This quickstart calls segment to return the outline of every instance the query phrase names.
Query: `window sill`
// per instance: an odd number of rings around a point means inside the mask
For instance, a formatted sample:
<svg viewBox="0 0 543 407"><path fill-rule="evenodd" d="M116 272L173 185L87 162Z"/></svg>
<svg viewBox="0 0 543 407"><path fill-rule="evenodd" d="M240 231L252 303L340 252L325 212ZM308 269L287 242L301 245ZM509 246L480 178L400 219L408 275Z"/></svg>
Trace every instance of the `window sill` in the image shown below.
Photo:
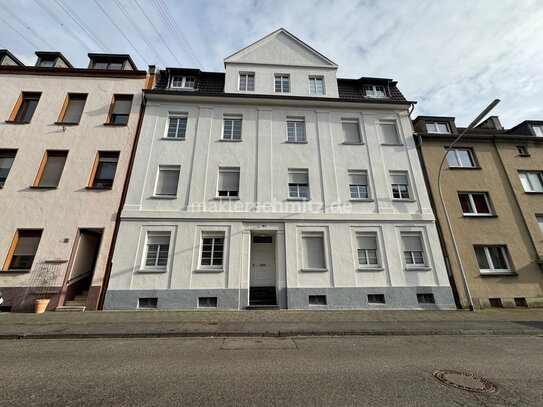
<svg viewBox="0 0 543 407"><path fill-rule="evenodd" d="M409 199L405 198L407 199L397 198L393 198L392 201L395 202L415 202L417 201L413 199Z"/></svg>
<svg viewBox="0 0 543 407"><path fill-rule="evenodd" d="M240 200L240 197L238 196L234 196L230 197L226 196L218 196L213 198L213 199L219 201L235 201Z"/></svg>
<svg viewBox="0 0 543 407"><path fill-rule="evenodd" d="M168 269L164 268L151 269L149 268L143 268L145 269L141 269L135 270L135 273L142 274L157 274L166 273Z"/></svg>
<svg viewBox="0 0 543 407"><path fill-rule="evenodd" d="M525 191L526 194L531 195L539 195L543 194L543 191Z"/></svg>
<svg viewBox="0 0 543 407"><path fill-rule="evenodd" d="M511 271L506 271L502 272L496 271L492 271L488 272L480 271L480 274L482 277L487 276L518 276L518 273Z"/></svg>
<svg viewBox="0 0 543 407"><path fill-rule="evenodd" d="M217 141L222 142L241 142L244 140L240 139L231 139L233 140L227 139L222 139L222 138Z"/></svg>
<svg viewBox="0 0 543 407"><path fill-rule="evenodd" d="M8 269L0 271L0 275L4 273L9 274L13 274L30 273L31 271L31 269Z"/></svg>
<svg viewBox="0 0 543 407"><path fill-rule="evenodd" d="M173 200L177 199L177 196L167 195L154 195L149 198L154 199L158 199Z"/></svg>
<svg viewBox="0 0 543 407"><path fill-rule="evenodd" d="M224 271L224 269L222 268L218 269L212 268L199 268L193 271L196 273L223 273Z"/></svg>
<svg viewBox="0 0 543 407"><path fill-rule="evenodd" d="M495 214L468 214L464 213L463 216L467 218L496 218L499 217Z"/></svg>
<svg viewBox="0 0 543 407"><path fill-rule="evenodd" d="M119 127L124 127L128 126L128 123L109 123L107 122L103 124L104 126Z"/></svg>
<svg viewBox="0 0 543 407"><path fill-rule="evenodd" d="M370 198L350 198L350 201L353 202L374 202L374 199Z"/></svg>
<svg viewBox="0 0 543 407"><path fill-rule="evenodd" d="M518 154L519 157L531 157L531 154Z"/></svg>
<svg viewBox="0 0 543 407"><path fill-rule="evenodd" d="M54 122L55 125L66 126L74 126L79 125L79 122Z"/></svg>
<svg viewBox="0 0 543 407"><path fill-rule="evenodd" d="M303 268L299 270L302 272L326 272L330 271L326 268Z"/></svg>
<svg viewBox="0 0 543 407"><path fill-rule="evenodd" d="M51 190L56 189L59 187L57 186L42 186L36 185L38 186L29 186L30 189L34 189Z"/></svg>
<svg viewBox="0 0 543 407"><path fill-rule="evenodd" d="M112 187L98 187L88 186L84 188L87 190L112 190Z"/></svg>
<svg viewBox="0 0 543 407"><path fill-rule="evenodd" d="M404 270L407 271L428 271L432 270L432 268L427 266L416 266L412 267L405 267Z"/></svg>
<svg viewBox="0 0 543 407"><path fill-rule="evenodd" d="M22 125L26 124L30 124L30 121L14 121L6 120L5 123L10 124Z"/></svg>
<svg viewBox="0 0 543 407"><path fill-rule="evenodd" d="M308 141L291 141L287 140L283 143L290 144L308 144Z"/></svg>
<svg viewBox="0 0 543 407"><path fill-rule="evenodd" d="M384 271L384 268L382 267L359 267L358 266L357 271L362 272L368 271L369 272L377 272Z"/></svg>
<svg viewBox="0 0 543 407"><path fill-rule="evenodd" d="M401 143L381 143L381 146L402 146L405 144Z"/></svg>
<svg viewBox="0 0 543 407"><path fill-rule="evenodd" d="M347 145L363 145L366 143L362 142L344 142L340 144Z"/></svg>
<svg viewBox="0 0 543 407"><path fill-rule="evenodd" d="M310 198L300 198L290 197L285 200L287 201L310 201Z"/></svg>
<svg viewBox="0 0 543 407"><path fill-rule="evenodd" d="M184 141L187 139L184 137L162 137L159 139L164 140L171 140L180 141Z"/></svg>
<svg viewBox="0 0 543 407"><path fill-rule="evenodd" d="M449 169L452 170L481 170L482 168L483 167L477 166L469 167L453 166L449 166Z"/></svg>

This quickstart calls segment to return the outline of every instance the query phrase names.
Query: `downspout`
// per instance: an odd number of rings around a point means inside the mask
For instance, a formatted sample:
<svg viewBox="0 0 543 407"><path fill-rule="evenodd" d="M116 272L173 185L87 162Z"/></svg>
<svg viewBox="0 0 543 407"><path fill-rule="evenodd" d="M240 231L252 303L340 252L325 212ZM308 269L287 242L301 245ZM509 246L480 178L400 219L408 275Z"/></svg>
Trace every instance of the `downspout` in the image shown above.
<svg viewBox="0 0 543 407"><path fill-rule="evenodd" d="M145 95L143 95L138 120L127 171L124 183L117 215L112 238L112 241L108 255L104 277L102 283L97 309L101 310L103 306L112 268L112 259L117 240L121 219L121 213L125 203L130 179L133 168L136 153L143 120L145 111ZM156 69L154 65L149 65L149 74L146 78L144 86L144 90L153 88L155 81L155 75Z"/></svg>

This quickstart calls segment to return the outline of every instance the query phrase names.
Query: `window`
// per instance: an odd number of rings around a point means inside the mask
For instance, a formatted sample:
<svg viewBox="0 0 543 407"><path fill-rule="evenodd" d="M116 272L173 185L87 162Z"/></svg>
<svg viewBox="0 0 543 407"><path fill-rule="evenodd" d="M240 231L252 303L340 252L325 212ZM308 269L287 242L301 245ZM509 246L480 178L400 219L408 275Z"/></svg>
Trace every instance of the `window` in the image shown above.
<svg viewBox="0 0 543 407"><path fill-rule="evenodd" d="M176 89L194 89L195 87L195 77L185 76L173 76L171 82L171 86L169 87Z"/></svg>
<svg viewBox="0 0 543 407"><path fill-rule="evenodd" d="M198 297L198 307L201 308L217 308L217 297Z"/></svg>
<svg viewBox="0 0 543 407"><path fill-rule="evenodd" d="M342 120L342 127L344 138L344 143L351 144L358 144L362 142L361 137L360 129L358 120Z"/></svg>
<svg viewBox="0 0 543 407"><path fill-rule="evenodd" d="M305 131L305 124L304 120L300 120L290 119L287 118L287 141L292 142L306 142Z"/></svg>
<svg viewBox="0 0 543 407"><path fill-rule="evenodd" d="M391 176L391 187L394 200L395 199L410 199L409 188L408 177L407 173L401 173L391 173L390 178Z"/></svg>
<svg viewBox="0 0 543 407"><path fill-rule="evenodd" d="M10 170L15 158L17 150L7 149L2 149L0 152L0 188L3 187L9 174Z"/></svg>
<svg viewBox="0 0 543 407"><path fill-rule="evenodd" d="M542 236L543 234L543 215L536 215L536 219L540 229Z"/></svg>
<svg viewBox="0 0 543 407"><path fill-rule="evenodd" d="M67 151L53 151L47 150L44 157L34 184L35 187L57 187L58 185L64 168L68 153Z"/></svg>
<svg viewBox="0 0 543 407"><path fill-rule="evenodd" d="M522 184L525 192L543 192L543 172L519 172L519 177Z"/></svg>
<svg viewBox="0 0 543 407"><path fill-rule="evenodd" d="M467 148L453 148L447 152L447 160L450 168L476 168L475 161L473 155L472 150Z"/></svg>
<svg viewBox="0 0 543 407"><path fill-rule="evenodd" d="M92 69L97 69L118 70L122 70L123 66L123 62L117 62L119 61L114 62L110 61L93 61L92 65Z"/></svg>
<svg viewBox="0 0 543 407"><path fill-rule="evenodd" d="M155 196L175 197L177 196L178 184L180 172L180 166L159 166L159 170L157 183L155 192Z"/></svg>
<svg viewBox="0 0 543 407"><path fill-rule="evenodd" d="M274 78L275 88L275 92L278 93L289 93L290 91L290 76L285 74L276 74Z"/></svg>
<svg viewBox="0 0 543 407"><path fill-rule="evenodd" d="M364 93L366 97L375 98L382 98L386 97L386 91L385 86L381 85L364 85Z"/></svg>
<svg viewBox="0 0 543 407"><path fill-rule="evenodd" d="M326 266L324 248L324 237L322 233L318 233L314 234L302 234L302 252L303 260L302 258L303 269L308 270L325 270Z"/></svg>
<svg viewBox="0 0 543 407"><path fill-rule="evenodd" d="M23 123L28 123L30 122L37 107L41 94L37 92L23 92L19 98L12 114L8 121Z"/></svg>
<svg viewBox="0 0 543 407"><path fill-rule="evenodd" d="M221 197L239 197L239 177L240 175L239 168L235 169L229 169L221 168L219 171L218 196Z"/></svg>
<svg viewBox="0 0 543 407"><path fill-rule="evenodd" d="M369 198L368 189L367 177L367 173L362 171L349 171L349 185L350 195L351 199L365 199Z"/></svg>
<svg viewBox="0 0 543 407"><path fill-rule="evenodd" d="M151 268L166 269L168 259L170 240L170 233L157 233L149 232L147 235L147 240L145 260L145 268Z"/></svg>
<svg viewBox="0 0 543 407"><path fill-rule="evenodd" d="M56 62L56 58L50 58L48 59L44 58L40 58L39 65L37 66L44 67L54 67Z"/></svg>
<svg viewBox="0 0 543 407"><path fill-rule="evenodd" d="M223 120L223 140L241 140L242 124L242 118L238 116L234 117L225 117Z"/></svg>
<svg viewBox="0 0 543 407"><path fill-rule="evenodd" d="M382 137L382 144L396 145L400 144L399 136L397 126L395 122L381 122L379 125L381 131Z"/></svg>
<svg viewBox="0 0 543 407"><path fill-rule="evenodd" d="M369 294L367 295L368 303L371 304L384 304L386 303L384 294Z"/></svg>
<svg viewBox="0 0 543 407"><path fill-rule="evenodd" d="M132 104L133 96L131 95L114 95L109 117L108 124L115 124L126 125L128 122L130 112Z"/></svg>
<svg viewBox="0 0 543 407"><path fill-rule="evenodd" d="M475 253L480 271L482 274L487 273L498 273L502 272L506 273L510 273L511 271L505 246L498 246L474 246Z"/></svg>
<svg viewBox="0 0 543 407"><path fill-rule="evenodd" d="M527 148L523 145L517 145L516 148L519 155L520 156L528 156L530 155Z"/></svg>
<svg viewBox="0 0 543 407"><path fill-rule="evenodd" d="M141 309L156 309L158 304L158 298L154 297L150 298L138 298L138 308Z"/></svg>
<svg viewBox="0 0 543 407"><path fill-rule="evenodd" d="M466 215L493 215L490 207L487 193L460 193L458 194L463 214Z"/></svg>
<svg viewBox="0 0 543 407"><path fill-rule="evenodd" d="M311 77L310 75L309 80L309 93L313 95L324 95L324 79L321 77Z"/></svg>
<svg viewBox="0 0 543 407"><path fill-rule="evenodd" d="M224 234L220 235L216 235L204 234L202 238L201 266L212 268L222 268L223 264L224 248Z"/></svg>
<svg viewBox="0 0 543 407"><path fill-rule="evenodd" d="M42 230L17 230L8 255L4 268L8 270L30 270L32 266L38 248L42 233Z"/></svg>
<svg viewBox="0 0 543 407"><path fill-rule="evenodd" d="M95 160L95 169L91 178L90 187L93 188L112 188L117 165L119 156L119 152L107 152L101 151L100 153L99 151Z"/></svg>
<svg viewBox="0 0 543 407"><path fill-rule="evenodd" d="M254 73L240 73L239 76L239 90L242 91L254 91L255 89L255 77Z"/></svg>
<svg viewBox="0 0 543 407"><path fill-rule="evenodd" d="M543 126L541 125L536 125L538 126L533 125L532 127L534 132L537 137L543 137Z"/></svg>
<svg viewBox="0 0 543 407"><path fill-rule="evenodd" d="M379 262L377 252L377 235L374 233L361 233L356 236L358 247L357 251L358 257L358 263L360 267L379 267Z"/></svg>
<svg viewBox="0 0 543 407"><path fill-rule="evenodd" d="M166 137L168 138L185 139L186 130L187 126L187 116L169 116L169 122Z"/></svg>
<svg viewBox="0 0 543 407"><path fill-rule="evenodd" d="M327 300L326 295L309 295L308 297L308 301L309 305L327 305Z"/></svg>
<svg viewBox="0 0 543 407"><path fill-rule="evenodd" d="M288 188L289 186L289 198L300 199L309 199L309 193L308 170L291 170L288 175L289 179Z"/></svg>
<svg viewBox="0 0 543 407"><path fill-rule="evenodd" d="M426 123L427 132L430 133L445 133L450 134L450 131L448 123L442 122L444 123L439 123L435 122L437 123Z"/></svg>
<svg viewBox="0 0 543 407"><path fill-rule="evenodd" d="M407 268L415 266L425 265L424 253L423 249L422 238L420 233L402 233L401 236L403 246L405 263Z"/></svg>
<svg viewBox="0 0 543 407"><path fill-rule="evenodd" d="M75 124L79 123L83 112L87 97L87 94L80 94L68 93L62 110L59 116L58 121L59 123L70 124Z"/></svg>
<svg viewBox="0 0 543 407"><path fill-rule="evenodd" d="M435 303L435 299L433 294L427 293L420 293L418 294L417 295L417 300L419 304L433 304Z"/></svg>

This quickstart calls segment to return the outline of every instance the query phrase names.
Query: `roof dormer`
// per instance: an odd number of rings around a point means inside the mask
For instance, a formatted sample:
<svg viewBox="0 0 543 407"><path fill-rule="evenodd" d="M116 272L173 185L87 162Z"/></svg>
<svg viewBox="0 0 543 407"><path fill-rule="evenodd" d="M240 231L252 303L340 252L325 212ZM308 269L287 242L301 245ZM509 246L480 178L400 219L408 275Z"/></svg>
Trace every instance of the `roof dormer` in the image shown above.
<svg viewBox="0 0 543 407"><path fill-rule="evenodd" d="M54 52L36 51L37 60L35 66L38 67L61 68L73 68L69 61L59 52Z"/></svg>
<svg viewBox="0 0 543 407"><path fill-rule="evenodd" d="M329 59L315 50L287 31L282 28L233 54L224 60L225 68L225 93L263 94L281 96L329 97L338 98L338 91L336 74L337 70L337 65Z"/></svg>
<svg viewBox="0 0 543 407"><path fill-rule="evenodd" d="M15 57L12 53L5 49L0 49L0 66L24 66L24 64Z"/></svg>
<svg viewBox="0 0 543 407"><path fill-rule="evenodd" d="M457 128L455 124L455 117L431 116L417 116L413 121L413 125L414 129L417 133L440 134L446 135L449 134L458 134Z"/></svg>
<svg viewBox="0 0 543 407"><path fill-rule="evenodd" d="M137 70L136 66L128 54L99 54L89 53L88 56L90 60L88 69L115 70Z"/></svg>

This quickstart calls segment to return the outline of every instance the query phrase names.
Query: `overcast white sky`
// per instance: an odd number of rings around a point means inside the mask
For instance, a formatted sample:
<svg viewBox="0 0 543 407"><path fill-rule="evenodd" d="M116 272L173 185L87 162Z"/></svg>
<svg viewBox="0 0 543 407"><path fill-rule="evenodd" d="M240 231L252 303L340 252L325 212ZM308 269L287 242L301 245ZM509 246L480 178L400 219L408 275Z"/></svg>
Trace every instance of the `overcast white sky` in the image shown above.
<svg viewBox="0 0 543 407"><path fill-rule="evenodd" d="M369 76L394 78L407 98L418 102L413 117L422 114L457 116L457 125L465 126L495 97L503 100L492 113L499 115L503 125L508 128L526 119L543 120L543 0L332 0L295 1L247 0L0 0L0 48L7 48L28 65L35 62L34 50L51 50L47 43L63 53L76 67L87 67L87 52L104 52L100 45L113 53L130 53L140 69L145 69L148 64L175 66L195 66L192 60L198 59L205 71L223 71L223 58L281 27L286 29L339 65L338 77L355 78ZM196 58L188 56L165 18L164 3L194 51ZM70 9L98 36L93 40L67 13ZM127 41L98 5L104 9L127 37ZM133 27L125 12L138 28ZM129 42L138 48L139 55ZM139 29L147 41L138 34Z"/></svg>

